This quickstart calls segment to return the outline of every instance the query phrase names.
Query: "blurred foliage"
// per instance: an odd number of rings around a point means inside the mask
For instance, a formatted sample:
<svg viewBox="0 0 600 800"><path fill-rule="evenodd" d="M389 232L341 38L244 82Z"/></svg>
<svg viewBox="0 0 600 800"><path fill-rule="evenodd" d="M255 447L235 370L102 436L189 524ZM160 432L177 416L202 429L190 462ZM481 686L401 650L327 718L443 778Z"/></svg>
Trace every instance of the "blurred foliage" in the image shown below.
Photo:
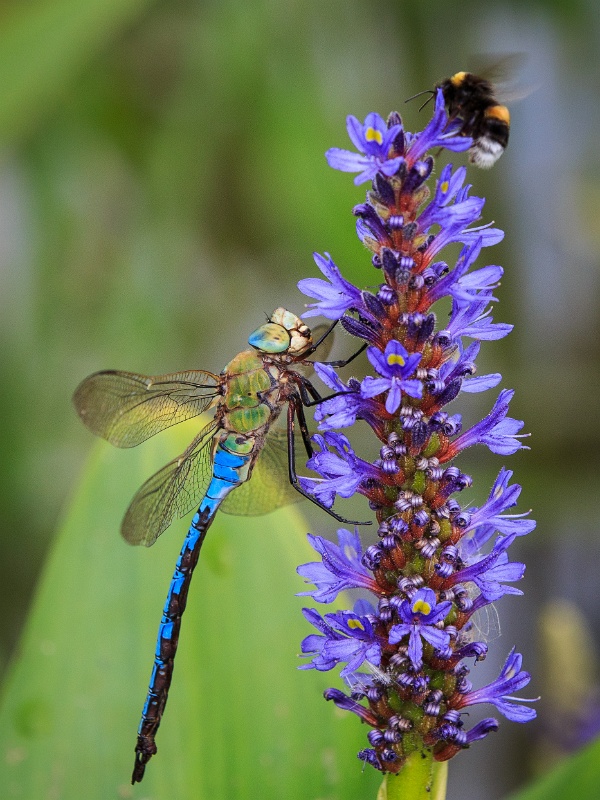
<svg viewBox="0 0 600 800"><path fill-rule="evenodd" d="M413 131L428 117L402 100L465 65L474 53L525 50L533 67L527 80L540 90L514 108L511 145L495 171L471 174L475 193L488 196L484 217L507 229L506 241L489 257L507 268L496 319L516 323L513 336L483 348L480 371L503 371L506 386L517 388L513 412L532 432L532 451L510 459L527 507L533 506L540 530L521 545L529 571L524 587L532 606L502 605L503 655L513 641L533 641L537 594L581 595L593 630L600 630L600 608L589 606L597 562L598 382L597 316L600 226L600 164L596 141L600 71L598 58L599 6L575 0L500 3L386 0L375 8L366 0L289 0L204 0L6 0L0 10L0 331L3 390L0 394L0 597L5 619L0 635L0 667L13 650L63 502L79 471L90 440L70 409L70 395L80 379L95 369L111 367L159 373L188 367L219 371L267 312L281 304L302 308L296 280L316 273L311 251L330 251L346 276L362 285L376 280L355 237L351 207L365 196L346 176L327 169L322 153L330 146L345 146L344 116L399 108ZM480 774L490 798L514 787L526 771L529 733L506 724L498 736L451 763L449 797L481 797L481 788L464 788ZM467 504L484 497L502 460L474 451L460 463L476 480ZM461 410L467 421L491 406L492 398L467 398ZM120 545L115 516L105 532L108 550ZM484 764L499 782L491 795ZM163 587L173 566L168 558L161 571ZM99 591L91 615L105 606ZM333 528L317 517L321 533ZM324 703L323 720L333 713Z"/></svg>
<svg viewBox="0 0 600 800"><path fill-rule="evenodd" d="M594 800L598 795L598 787L600 780L600 741L597 740L579 753L552 770L544 777L521 792L510 796L509 800Z"/></svg>
<svg viewBox="0 0 600 800"><path fill-rule="evenodd" d="M339 713L323 701L322 693L334 676L297 671L299 643L307 631L300 609L306 600L293 596L304 584L294 572L297 564L311 559L312 551L303 536L304 522L295 509L277 512L271 519L277 533L260 518L243 519L219 514L208 535L186 612L169 700L157 739L159 751L148 766L142 786L137 791L127 784L134 760L135 735L150 670L157 625L168 578L166 564L174 564L187 523L180 523L150 550L130 547L114 534L123 509L136 485L187 444L196 427L187 423L132 452L118 452L102 442L97 445L47 564L17 659L7 679L0 709L0 783L3 800L51 797L67 800L143 797L185 800L235 797L241 800L320 797L342 800L375 795L381 778L374 770L362 771L356 757L364 732L351 715Z"/></svg>

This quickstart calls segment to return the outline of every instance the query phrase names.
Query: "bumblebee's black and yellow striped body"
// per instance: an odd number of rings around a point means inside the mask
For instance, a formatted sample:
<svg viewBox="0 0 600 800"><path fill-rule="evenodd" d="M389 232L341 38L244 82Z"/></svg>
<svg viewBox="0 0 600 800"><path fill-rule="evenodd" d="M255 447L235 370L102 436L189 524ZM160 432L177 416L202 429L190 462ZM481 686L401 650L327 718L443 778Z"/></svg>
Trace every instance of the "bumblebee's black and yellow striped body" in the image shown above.
<svg viewBox="0 0 600 800"><path fill-rule="evenodd" d="M460 134L473 138L473 144L469 151L469 160L478 167L490 168L504 152L508 142L510 126L510 115L507 107L497 101L493 84L486 79L468 72L461 71L438 83L436 87L442 91L450 118L461 121Z"/></svg>

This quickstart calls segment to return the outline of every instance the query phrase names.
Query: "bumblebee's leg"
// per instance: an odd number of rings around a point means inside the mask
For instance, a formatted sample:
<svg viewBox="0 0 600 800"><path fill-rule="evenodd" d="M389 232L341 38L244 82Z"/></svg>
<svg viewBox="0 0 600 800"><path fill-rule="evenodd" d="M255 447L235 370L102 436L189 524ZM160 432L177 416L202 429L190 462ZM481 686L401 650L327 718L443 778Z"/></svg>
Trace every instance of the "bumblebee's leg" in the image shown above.
<svg viewBox="0 0 600 800"><path fill-rule="evenodd" d="M288 457L289 479L293 487L304 497L325 511L337 521L344 524L351 525L371 525L371 521L362 522L349 520L340 516L320 502L317 498L305 491L300 484L296 471L295 466L294 435L294 419L297 414L302 429L302 423L300 416L304 413L299 409L303 408L296 398L291 398L288 404Z"/></svg>

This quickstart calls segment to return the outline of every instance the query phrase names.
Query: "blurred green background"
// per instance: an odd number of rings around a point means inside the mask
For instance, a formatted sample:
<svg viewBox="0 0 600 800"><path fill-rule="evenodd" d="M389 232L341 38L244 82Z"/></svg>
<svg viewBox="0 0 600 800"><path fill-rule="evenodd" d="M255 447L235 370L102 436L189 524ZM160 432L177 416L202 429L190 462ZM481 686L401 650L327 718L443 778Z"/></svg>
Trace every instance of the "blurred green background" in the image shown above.
<svg viewBox="0 0 600 800"><path fill-rule="evenodd" d="M460 464L476 478L467 504L482 500L502 462L513 468L523 488L523 509L533 507L539 529L516 549L528 565L524 600L507 599L498 607L503 635L477 673L477 685L493 676L514 641L534 674L530 695L544 692L537 620L547 600L566 598L584 610L588 632L600 630L596 566L600 560L597 496L599 438L598 322L600 223L600 156L598 151L600 6L585 1L483 2L316 0L162 0L5 0L0 9L0 334L1 340L0 455L0 668L6 667L13 653L61 512L76 483L92 440L71 411L70 396L78 381L93 370L110 367L152 373L199 367L218 372L275 305L303 308L296 280L317 274L310 253L328 250L348 277L365 286L376 279L355 236L351 207L365 195L348 176L328 170L322 153L330 146L346 146L345 115L400 110L410 131L424 126L429 113L403 100L459 69L469 69L479 54L524 53L517 81L530 95L512 106L511 142L504 157L490 174L471 170L474 193L488 197L484 218L507 231L505 241L482 259L506 267L495 319L516 324L508 340L484 345L480 371L502 371L505 386L517 389L512 412L532 432L531 450L504 461L484 452L468 453ZM553 706L547 695L540 705L540 724L523 729L506 722L499 733L451 763L449 798L499 798L526 779L547 754ZM471 420L491 405L491 396L467 398L461 411ZM311 531L334 532L328 520L308 512Z"/></svg>

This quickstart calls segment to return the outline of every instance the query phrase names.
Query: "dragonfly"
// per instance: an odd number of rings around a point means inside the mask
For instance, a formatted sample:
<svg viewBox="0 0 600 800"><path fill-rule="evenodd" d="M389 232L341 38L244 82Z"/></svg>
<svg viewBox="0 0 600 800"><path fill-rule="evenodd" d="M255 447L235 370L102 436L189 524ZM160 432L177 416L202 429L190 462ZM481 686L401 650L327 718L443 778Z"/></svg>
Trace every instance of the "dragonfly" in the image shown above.
<svg viewBox="0 0 600 800"><path fill-rule="evenodd" d="M298 316L280 307L247 339L251 348L236 355L219 375L197 370L154 376L112 370L97 372L84 379L74 393L73 403L82 421L93 432L119 448L133 447L171 426L213 409L214 417L199 432L185 451L147 480L137 492L125 514L120 531L129 544L151 546L176 518L184 516L197 507L177 561L159 625L153 668L137 736L132 784L142 781L148 761L157 751L155 739L164 711L171 682L182 616L185 610L190 582L207 532L218 510L231 514L251 515L262 514L305 497L345 524L369 524L344 519L303 490L296 473L295 432L296 420L308 458L313 452L304 409L334 396L322 397L304 373L313 366L310 357L331 333L335 323L317 338ZM366 344L346 360L323 362L335 367L345 366L364 350ZM287 425L278 418L287 405Z"/></svg>

